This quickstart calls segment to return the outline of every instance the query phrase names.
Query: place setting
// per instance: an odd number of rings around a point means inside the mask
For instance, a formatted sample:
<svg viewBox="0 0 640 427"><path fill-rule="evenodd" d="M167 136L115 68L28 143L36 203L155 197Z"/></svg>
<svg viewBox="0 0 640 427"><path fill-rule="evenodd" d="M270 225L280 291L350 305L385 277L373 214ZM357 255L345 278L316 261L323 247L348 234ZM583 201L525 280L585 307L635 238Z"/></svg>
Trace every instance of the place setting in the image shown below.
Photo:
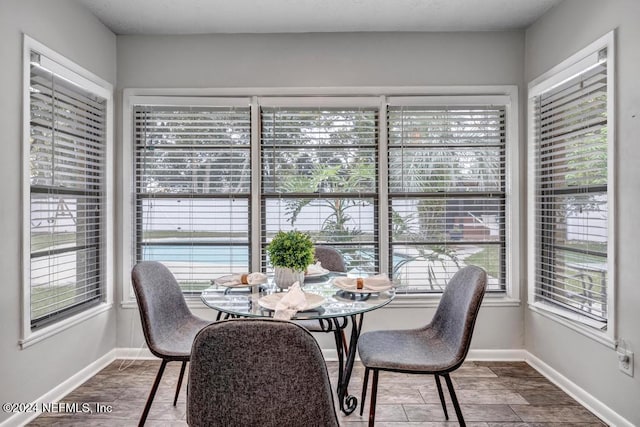
<svg viewBox="0 0 640 427"><path fill-rule="evenodd" d="M323 296L313 293L303 291L299 282L295 282L286 292L278 292L265 295L259 298L257 302L260 307L267 310L273 311L273 319L290 320L298 312L311 311L320 307L324 304L326 300Z"/></svg>
<svg viewBox="0 0 640 427"><path fill-rule="evenodd" d="M393 287L393 284L386 274L378 274L373 276L361 277L350 277L340 276L332 279L332 284L341 290L337 292L342 296L351 299L355 299L364 300L368 299L371 295L389 290Z"/></svg>
<svg viewBox="0 0 640 427"><path fill-rule="evenodd" d="M304 280L307 281L311 280L312 281L318 279L323 279L332 272L331 271L323 267L320 261L318 261L315 263L310 265L305 269L304 276Z"/></svg>
<svg viewBox="0 0 640 427"><path fill-rule="evenodd" d="M254 272L252 273L232 274L221 276L212 280L211 283L217 287L222 286L226 288L224 292L226 294L233 289L242 289L251 290L251 286L259 286L268 283L268 277L266 274L259 272Z"/></svg>

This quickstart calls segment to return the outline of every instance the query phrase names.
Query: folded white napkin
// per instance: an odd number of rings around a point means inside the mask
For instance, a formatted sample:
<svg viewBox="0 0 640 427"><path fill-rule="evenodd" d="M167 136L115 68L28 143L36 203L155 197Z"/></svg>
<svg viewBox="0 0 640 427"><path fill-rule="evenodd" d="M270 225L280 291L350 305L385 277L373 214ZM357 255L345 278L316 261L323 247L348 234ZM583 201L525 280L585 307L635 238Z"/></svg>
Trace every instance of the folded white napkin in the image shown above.
<svg viewBox="0 0 640 427"><path fill-rule="evenodd" d="M321 262L319 261L314 264L309 265L306 269L306 274L309 275L322 274L328 272L328 270L322 267Z"/></svg>
<svg viewBox="0 0 640 427"><path fill-rule="evenodd" d="M243 284L242 278L245 274L232 274L234 275L225 276L217 279L222 285L229 286L234 286ZM267 280L267 275L263 273L259 272L252 273L246 274L246 284L251 285L255 285L265 283Z"/></svg>
<svg viewBox="0 0 640 427"><path fill-rule="evenodd" d="M390 288L391 283L386 274L380 274L363 278L363 289L357 289L357 278L343 277L335 277L333 280L334 284L339 287L346 290L358 290L363 291L369 290L373 292L386 290Z"/></svg>
<svg viewBox="0 0 640 427"><path fill-rule="evenodd" d="M305 295L300 286L299 282L296 282L290 286L288 291L278 302L275 307L274 319L287 320L291 319L298 311L303 309L306 307L307 303Z"/></svg>

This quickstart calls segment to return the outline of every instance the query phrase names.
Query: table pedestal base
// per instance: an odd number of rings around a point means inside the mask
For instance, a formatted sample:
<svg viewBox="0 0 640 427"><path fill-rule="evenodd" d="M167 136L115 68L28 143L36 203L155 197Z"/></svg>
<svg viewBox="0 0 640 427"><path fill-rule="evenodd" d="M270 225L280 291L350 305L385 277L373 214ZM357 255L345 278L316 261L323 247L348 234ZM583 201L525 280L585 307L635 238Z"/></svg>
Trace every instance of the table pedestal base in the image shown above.
<svg viewBox="0 0 640 427"><path fill-rule="evenodd" d="M338 378L337 393L340 410L347 415L351 414L356 408L359 400L354 396L349 394L348 387L354 365L357 348L358 339L361 331L363 320L363 314L349 316L330 319L320 319L320 323L324 332L333 332L335 340L338 358ZM351 322L351 332L349 342L347 345L344 331Z"/></svg>

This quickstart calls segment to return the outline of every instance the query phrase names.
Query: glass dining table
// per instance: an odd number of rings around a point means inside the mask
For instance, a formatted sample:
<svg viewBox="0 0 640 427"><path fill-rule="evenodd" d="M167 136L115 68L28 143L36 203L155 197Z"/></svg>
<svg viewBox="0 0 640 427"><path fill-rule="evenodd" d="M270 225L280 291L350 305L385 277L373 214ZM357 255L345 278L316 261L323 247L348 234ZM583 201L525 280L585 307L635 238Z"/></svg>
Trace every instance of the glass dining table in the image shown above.
<svg viewBox="0 0 640 427"><path fill-rule="evenodd" d="M362 327L365 313L378 309L390 303L395 297L394 287L384 291L374 292L363 290L346 291L334 285L333 278L338 275L331 273L320 277L304 279L303 292L313 295L313 308L297 312L290 320L316 320L323 332L333 333L338 357L338 372L337 393L340 410L346 414L350 414L356 409L358 402L356 397L348 393L348 386L354 365L358 340ZM271 301L282 292L270 278L267 284L237 287L227 287L215 284L201 292L201 299L206 306L218 311L217 320L231 318L254 317L273 317L275 312L267 301ZM343 338L349 332L348 344Z"/></svg>

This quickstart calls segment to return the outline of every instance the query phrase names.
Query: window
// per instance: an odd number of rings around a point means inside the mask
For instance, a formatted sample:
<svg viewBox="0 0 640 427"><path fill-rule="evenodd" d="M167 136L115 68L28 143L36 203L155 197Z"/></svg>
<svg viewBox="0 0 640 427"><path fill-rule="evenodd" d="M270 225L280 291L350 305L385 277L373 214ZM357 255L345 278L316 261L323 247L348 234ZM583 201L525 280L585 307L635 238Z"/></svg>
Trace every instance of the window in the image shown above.
<svg viewBox="0 0 640 427"><path fill-rule="evenodd" d="M135 195L131 205L125 205L124 217L131 217L131 253L122 261L125 266L146 259L166 263L186 292L195 295L220 275L256 270L271 271L265 248L278 231L295 229L309 233L316 243L334 247L343 254L349 272L361 274L383 272L391 275L402 291L414 293L440 293L452 275L467 263L482 266L490 273L490 290L517 299L517 270L510 260L509 245L517 245L517 198L507 190L518 185L512 164L517 164L517 111L516 88L496 88L496 95L406 96L285 96L287 92L234 98L155 96L155 90L125 90L124 124L125 144L125 179Z"/></svg>
<svg viewBox="0 0 640 427"><path fill-rule="evenodd" d="M90 309L107 300L107 279L110 274L109 265L107 185L110 174L109 113L111 98L111 86L97 78L93 81L81 76L80 72L88 73L36 42L25 37L25 62L28 68L27 99L28 107L25 126L26 189L25 206L25 257L26 266L25 303L25 338L34 331Z"/></svg>
<svg viewBox="0 0 640 427"><path fill-rule="evenodd" d="M377 108L263 108L261 145L262 161L262 200L264 216L262 238L263 249L278 230L296 229L310 233L314 242L334 246L344 255L348 271L354 269L372 272L379 270L378 237L376 219L377 206Z"/></svg>
<svg viewBox="0 0 640 427"><path fill-rule="evenodd" d="M251 165L250 160L250 121L249 106L244 107L232 107L177 105L134 105L135 171L135 241L134 261L153 260L165 263L172 271L185 292L197 292L209 286L212 278L225 274L248 271L250 264L249 214Z"/></svg>
<svg viewBox="0 0 640 427"><path fill-rule="evenodd" d="M612 71L610 55L613 51L612 38L606 37L570 59L571 66L561 65L563 69L530 86L530 164L533 174L529 197L532 213L532 226L530 230L531 253L530 257L532 301L534 305L553 311L599 329L606 329L610 317L612 283L611 276L612 233L610 227L612 217L612 122Z"/></svg>
<svg viewBox="0 0 640 427"><path fill-rule="evenodd" d="M488 290L505 291L505 269L506 133L506 113L504 105L452 105L390 106L388 112L389 206L391 222L390 249L395 282L411 291L441 292L448 281L462 265L471 264L483 267L489 275Z"/></svg>

